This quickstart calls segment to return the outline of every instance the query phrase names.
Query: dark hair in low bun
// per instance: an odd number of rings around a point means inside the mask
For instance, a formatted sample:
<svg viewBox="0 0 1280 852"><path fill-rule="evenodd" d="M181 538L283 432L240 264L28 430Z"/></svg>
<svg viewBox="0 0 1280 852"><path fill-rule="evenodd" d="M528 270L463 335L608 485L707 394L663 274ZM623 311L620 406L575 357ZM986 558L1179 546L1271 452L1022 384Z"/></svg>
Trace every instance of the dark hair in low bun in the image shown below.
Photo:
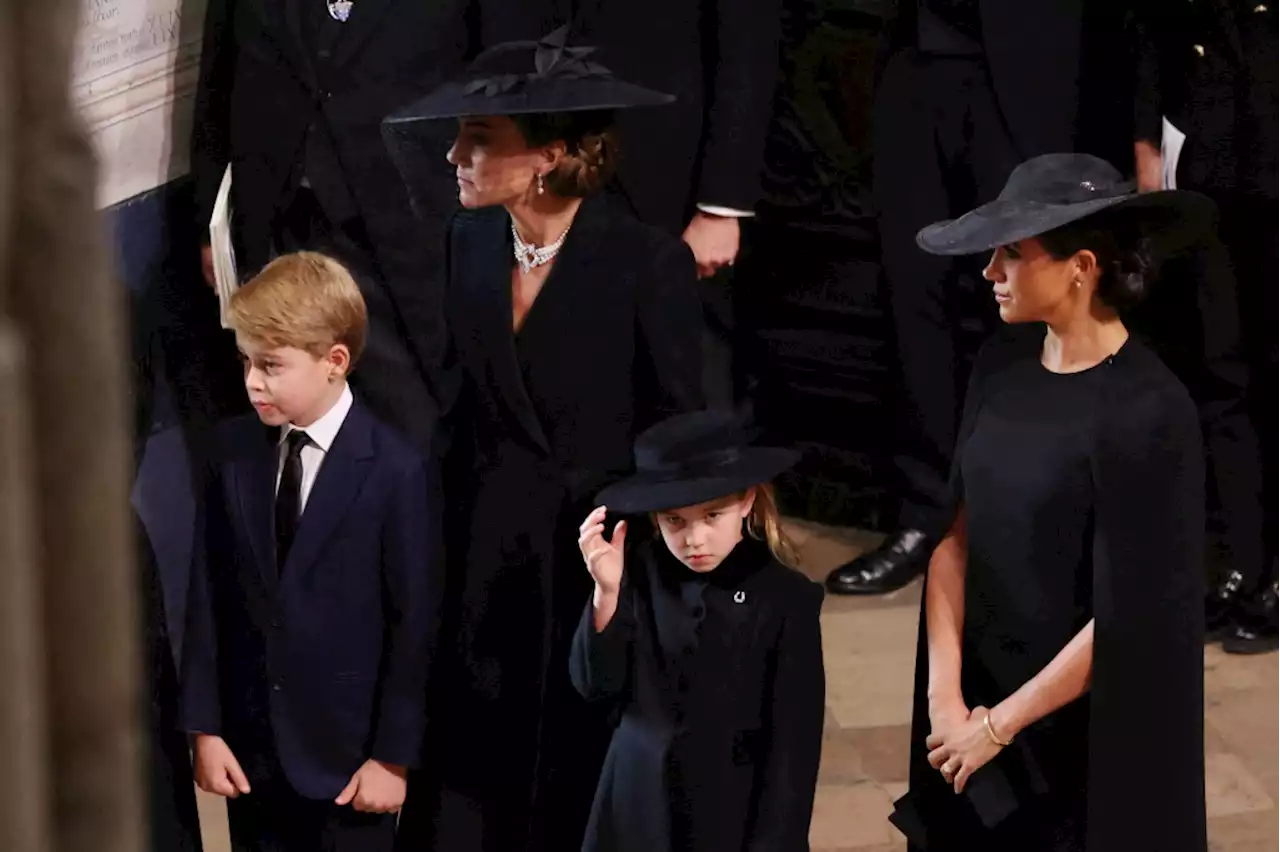
<svg viewBox="0 0 1280 852"><path fill-rule="evenodd" d="M618 157L617 134L612 130L613 116L611 110L558 113L542 113L511 116L529 147L547 145L556 141L564 141L567 150L558 167L546 177L546 186L550 191L563 197L586 197L604 186L613 175Z"/></svg>
<svg viewBox="0 0 1280 852"><path fill-rule="evenodd" d="M1117 311L1125 311L1138 305L1145 297L1156 268L1152 247L1136 217L1122 209L1095 214L1040 235L1038 239L1050 256L1059 261L1067 259L1083 249L1097 256L1100 272L1096 295L1103 303Z"/></svg>

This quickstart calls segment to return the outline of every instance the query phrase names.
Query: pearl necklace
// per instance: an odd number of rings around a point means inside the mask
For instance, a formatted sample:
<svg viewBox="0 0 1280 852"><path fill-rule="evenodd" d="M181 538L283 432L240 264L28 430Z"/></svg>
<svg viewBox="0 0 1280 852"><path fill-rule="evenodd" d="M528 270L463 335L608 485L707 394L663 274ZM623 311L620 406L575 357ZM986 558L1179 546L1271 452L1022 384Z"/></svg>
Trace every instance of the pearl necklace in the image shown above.
<svg viewBox="0 0 1280 852"><path fill-rule="evenodd" d="M534 268L548 263L556 257L566 238L571 225L553 242L543 247L538 247L521 239L513 222L511 226L511 231L513 239L513 254L523 273L527 273Z"/></svg>

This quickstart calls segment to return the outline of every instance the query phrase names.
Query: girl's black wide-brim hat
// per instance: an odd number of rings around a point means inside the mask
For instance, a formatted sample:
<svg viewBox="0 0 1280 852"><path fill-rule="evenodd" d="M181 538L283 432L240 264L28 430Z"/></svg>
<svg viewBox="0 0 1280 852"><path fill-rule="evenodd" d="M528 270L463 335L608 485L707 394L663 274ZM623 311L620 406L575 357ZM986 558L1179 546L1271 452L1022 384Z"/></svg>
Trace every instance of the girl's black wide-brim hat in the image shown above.
<svg viewBox="0 0 1280 852"><path fill-rule="evenodd" d="M917 244L924 250L935 255L958 255L977 254L1044 234L1064 225L1107 210L1120 209L1131 210L1160 253L1169 254L1191 245L1213 225L1215 209L1212 201L1199 193L1177 190L1138 193L1109 162L1087 154L1049 154L1032 158L1015 168L998 198L955 219L928 225L917 234Z"/></svg>
<svg viewBox="0 0 1280 852"><path fill-rule="evenodd" d="M751 443L752 431L742 418L730 412L712 410L675 416L652 427L637 437L635 448L635 474L603 490L597 501L614 513L635 514L682 508L732 495L768 481L795 464L800 454L788 449L756 446Z"/></svg>
<svg viewBox="0 0 1280 852"><path fill-rule="evenodd" d="M445 83L421 99L392 114L384 122L391 130L402 124L468 116L499 115L605 110L664 105L674 101L675 97L620 80L605 67L591 59L595 47L567 45L568 29L567 25L537 41L515 41L496 45L480 54L469 67L463 79Z"/></svg>

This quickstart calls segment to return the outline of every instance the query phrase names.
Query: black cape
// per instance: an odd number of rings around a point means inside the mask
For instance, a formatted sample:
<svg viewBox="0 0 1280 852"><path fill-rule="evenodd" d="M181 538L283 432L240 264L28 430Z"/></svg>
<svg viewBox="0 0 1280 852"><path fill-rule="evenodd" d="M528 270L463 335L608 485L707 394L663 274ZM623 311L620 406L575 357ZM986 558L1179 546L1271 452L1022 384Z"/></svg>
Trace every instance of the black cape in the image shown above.
<svg viewBox="0 0 1280 852"><path fill-rule="evenodd" d="M995 508L967 501L969 542L962 679L967 704L993 706L1043 666L1090 617L1096 622L1090 692L1025 731L974 777L960 798L926 762L928 665L922 612L916 671L909 790L892 818L917 850L1022 849L1031 837L1040 849L1110 852L1139 849L1163 852L1203 852L1206 848L1203 753L1203 460L1196 412L1184 389L1152 353L1132 338L1115 356L1086 373L1061 376L1045 371L1038 361L1043 326L1008 330L983 349L970 384L956 457L956 505L972 495L964 479L984 472L984 498L995 489L1006 496ZM1050 491L1065 499L1027 525L1036 508L1018 488L1037 465L1069 483L1050 482ZM1011 567L1023 576L992 586L1001 559L982 550L1021 539L1041 559ZM1056 590L1040 577L1048 563L1076 560L1083 570L1060 578ZM1026 446L1039 448L1046 465L1017 455ZM985 440L997 459L975 459Z"/></svg>

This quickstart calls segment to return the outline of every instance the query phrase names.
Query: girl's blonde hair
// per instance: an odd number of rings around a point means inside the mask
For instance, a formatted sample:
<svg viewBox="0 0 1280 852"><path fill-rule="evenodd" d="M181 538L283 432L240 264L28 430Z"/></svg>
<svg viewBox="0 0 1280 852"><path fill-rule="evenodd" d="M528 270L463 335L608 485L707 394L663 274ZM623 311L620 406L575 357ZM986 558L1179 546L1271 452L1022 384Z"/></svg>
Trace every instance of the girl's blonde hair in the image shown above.
<svg viewBox="0 0 1280 852"><path fill-rule="evenodd" d="M755 487L755 498L752 509L747 519L747 531L750 536L766 543L774 557L783 564L792 568L798 567L800 562L798 549L784 531L777 503L775 489L772 483L763 483Z"/></svg>

